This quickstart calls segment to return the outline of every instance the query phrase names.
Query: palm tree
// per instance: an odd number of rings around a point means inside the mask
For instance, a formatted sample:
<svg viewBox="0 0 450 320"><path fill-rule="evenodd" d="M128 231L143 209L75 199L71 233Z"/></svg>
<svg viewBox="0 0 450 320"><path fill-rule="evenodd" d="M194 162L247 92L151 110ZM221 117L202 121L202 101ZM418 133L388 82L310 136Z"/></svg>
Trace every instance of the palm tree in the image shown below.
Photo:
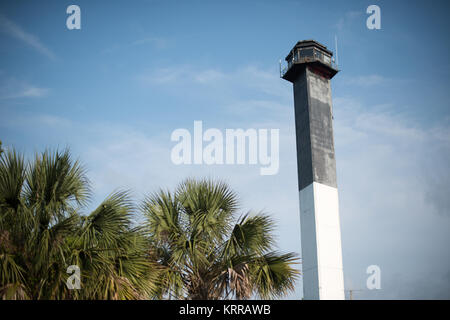
<svg viewBox="0 0 450 320"><path fill-rule="evenodd" d="M79 162L72 161L68 151L45 152L37 155L33 161L26 162L23 156L12 150L6 150L0 157L0 299L135 299L152 297L156 291L149 251L149 242L142 229L132 225L133 209L127 192L116 192L103 201L98 208L88 215L81 214L91 194L86 174ZM67 270L70 265L75 265L80 269L81 290L70 290L66 283L69 277Z"/></svg>
<svg viewBox="0 0 450 320"><path fill-rule="evenodd" d="M152 244L152 257L159 265L160 289L158 298L193 299L247 299L257 295L262 299L281 297L294 289L294 284L299 274L293 266L297 259L294 253L283 254L273 251L274 243L274 221L267 215L261 213L253 215L245 214L237 218L238 205L237 196L225 183L208 180L186 180L173 192L162 190L147 197L143 203L141 208L147 220L147 228Z"/></svg>

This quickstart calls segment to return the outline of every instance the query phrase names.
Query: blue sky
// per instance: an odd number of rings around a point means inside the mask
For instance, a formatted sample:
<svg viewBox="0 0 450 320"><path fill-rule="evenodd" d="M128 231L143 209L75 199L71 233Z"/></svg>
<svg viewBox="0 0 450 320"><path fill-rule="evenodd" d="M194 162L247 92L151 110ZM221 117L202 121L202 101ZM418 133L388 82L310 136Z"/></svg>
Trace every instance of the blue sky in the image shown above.
<svg viewBox="0 0 450 320"><path fill-rule="evenodd" d="M334 37L338 37L340 73L332 80L335 137L346 289L363 289L354 293L354 298L450 298L450 254L448 249L450 220L450 138L449 83L450 79L448 2L442 1L349 1L192 1L7 1L0 2L0 138L6 147L14 147L30 155L43 149L69 146L87 167L95 193L92 207L116 188L130 188L137 199L159 187L172 187L188 176L207 176L226 179L242 196L242 210L251 208L272 213L277 220L280 250L300 252L300 244L292 89L291 84L279 78L278 60L283 59L298 40L314 39L334 50ZM274 176L259 176L259 166L175 166L170 162L171 132L179 127L193 130L193 120L202 120L205 128L280 128L280 172ZM365 290L366 268L372 264L380 265L382 273L382 290ZM66 9L72 3L81 7L81 30L67 30ZM381 30L368 30L366 9L372 3L381 7ZM301 282L290 298L301 298Z"/></svg>

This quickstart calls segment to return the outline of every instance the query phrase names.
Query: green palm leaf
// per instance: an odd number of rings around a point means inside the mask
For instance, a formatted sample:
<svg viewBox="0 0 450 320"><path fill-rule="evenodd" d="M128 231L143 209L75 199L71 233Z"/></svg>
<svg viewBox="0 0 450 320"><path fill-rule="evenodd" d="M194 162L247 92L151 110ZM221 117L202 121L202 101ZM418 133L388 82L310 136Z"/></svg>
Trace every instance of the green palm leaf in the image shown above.
<svg viewBox="0 0 450 320"><path fill-rule="evenodd" d="M260 213L254 215L246 214L237 219L238 202L236 194L223 182L215 182L211 180L199 180L187 179L173 193L162 191L147 198L140 208L147 219L147 230L153 246L153 259L160 268L161 276L159 298L216 299L225 299L230 298L247 299L253 296L268 298L283 296L294 289L294 284L298 276L298 271L293 268L296 258L294 253L278 254L271 251L274 245L274 221L268 215Z"/></svg>

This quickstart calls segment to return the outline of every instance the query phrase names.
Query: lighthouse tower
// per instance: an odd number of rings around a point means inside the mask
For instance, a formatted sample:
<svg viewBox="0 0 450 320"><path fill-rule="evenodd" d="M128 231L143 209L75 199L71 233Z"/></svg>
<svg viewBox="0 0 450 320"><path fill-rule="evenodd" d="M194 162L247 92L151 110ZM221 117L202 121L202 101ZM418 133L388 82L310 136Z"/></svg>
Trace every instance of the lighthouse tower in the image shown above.
<svg viewBox="0 0 450 320"><path fill-rule="evenodd" d="M312 40L298 42L286 57L287 67L280 71L282 78L293 83L295 114L297 157L302 253L303 285L304 299L345 299L344 287L338 196L336 177L336 166L334 149L332 105L330 80L338 71L332 63L332 53L324 45Z"/></svg>

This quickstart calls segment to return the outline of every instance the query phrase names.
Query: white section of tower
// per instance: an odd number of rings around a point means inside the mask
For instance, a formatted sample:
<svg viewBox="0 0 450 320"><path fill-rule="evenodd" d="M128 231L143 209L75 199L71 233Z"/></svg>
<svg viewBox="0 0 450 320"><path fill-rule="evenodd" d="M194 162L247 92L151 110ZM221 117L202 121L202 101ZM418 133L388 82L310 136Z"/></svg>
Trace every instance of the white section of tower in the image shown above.
<svg viewBox="0 0 450 320"><path fill-rule="evenodd" d="M300 190L300 217L301 231L303 274L303 283L304 299L309 300L341 300L345 299L344 286L342 256L339 210L338 192L337 188L314 182Z"/></svg>

